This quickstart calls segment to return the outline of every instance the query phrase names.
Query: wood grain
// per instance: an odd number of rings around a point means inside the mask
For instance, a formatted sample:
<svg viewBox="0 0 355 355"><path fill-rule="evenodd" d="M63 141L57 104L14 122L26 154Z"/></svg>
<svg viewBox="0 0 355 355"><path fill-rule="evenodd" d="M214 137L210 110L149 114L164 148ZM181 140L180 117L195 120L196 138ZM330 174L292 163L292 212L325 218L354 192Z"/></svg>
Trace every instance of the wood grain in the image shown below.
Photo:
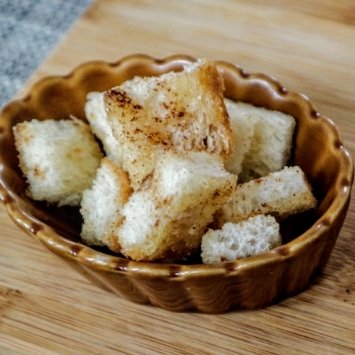
<svg viewBox="0 0 355 355"><path fill-rule="evenodd" d="M192 313L173 313L149 306L140 306L100 290L43 247L15 227L8 217L4 208L0 207L0 347L1 354L170 354L325 354L342 355L355 353L355 197L352 198L348 214L331 258L323 273L300 295L265 309L249 312L234 312L221 315L207 315ZM265 72L276 77L288 89L300 91L310 97L322 113L330 117L338 126L346 146L351 154L355 157L355 6L353 0L272 0L267 2L260 0L225 0L217 1L195 0L166 1L160 0L98 0L74 26L45 62L41 65L17 96L22 96L34 81L46 75L65 74L83 61L100 59L114 61L125 55L141 52L157 57L180 53L235 62L250 72Z"/></svg>

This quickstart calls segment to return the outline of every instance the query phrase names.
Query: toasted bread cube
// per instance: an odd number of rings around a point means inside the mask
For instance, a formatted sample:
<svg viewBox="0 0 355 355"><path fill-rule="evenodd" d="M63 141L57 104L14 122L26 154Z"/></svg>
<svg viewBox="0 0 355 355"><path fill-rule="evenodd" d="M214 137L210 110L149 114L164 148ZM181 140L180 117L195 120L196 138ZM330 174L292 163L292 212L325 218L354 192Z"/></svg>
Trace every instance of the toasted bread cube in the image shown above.
<svg viewBox="0 0 355 355"><path fill-rule="evenodd" d="M204 152L191 152L184 155L167 152L159 160L152 174L145 180L140 189L134 192L122 210L124 220L122 226L118 228L117 233L121 252L131 259L145 261L164 260L184 258L198 249L203 235L208 224L212 221L214 212L224 204L236 186L236 177L226 171L221 157Z"/></svg>
<svg viewBox="0 0 355 355"><path fill-rule="evenodd" d="M116 245L116 240L114 237L114 231L122 222L121 210L127 201L132 191L127 173L120 168L106 157L102 159L100 167L98 168L96 176L91 187L83 191L80 211L83 217L83 221L81 235L82 239L89 245L110 245L114 243L116 249L120 247Z"/></svg>
<svg viewBox="0 0 355 355"><path fill-rule="evenodd" d="M226 100L227 109L232 123L232 128L236 138L235 155L228 164L233 166L233 158L242 159L241 169L239 169L239 181L244 182L267 175L268 173L281 170L288 162L290 158L293 141L293 136L296 123L294 117L281 112L268 109L241 102L235 102L230 100ZM252 121L253 129L246 133L246 126L250 125L250 121ZM242 133L245 138L240 138ZM240 166L239 162L236 166ZM242 132L237 131L242 130Z"/></svg>
<svg viewBox="0 0 355 355"><path fill-rule="evenodd" d="M233 223L229 222L223 225L222 229L216 230L210 230L203 236L201 246L201 255L203 263L215 263L227 261L232 261L256 255L272 249L282 244L282 240L279 226L274 217L265 215L257 215L237 223Z"/></svg>
<svg viewBox="0 0 355 355"><path fill-rule="evenodd" d="M13 129L16 147L19 153L19 165L29 184L27 192L32 199L61 205L79 205L83 190L90 186L102 157L101 149L92 134L88 125L77 119L56 121L52 120L39 121L34 118L32 121L19 123Z"/></svg>
<svg viewBox="0 0 355 355"><path fill-rule="evenodd" d="M206 60L200 60L186 66L182 72L170 72L157 77L138 77L125 82L121 85L104 93L104 99L108 120L111 126L113 135L120 146L123 170L128 171L133 188L138 189L143 180L152 172L157 161L162 153L168 150L180 152L191 151L203 151L221 155L225 160L232 154L232 140L233 136L223 98L224 82L214 63Z"/></svg>
<svg viewBox="0 0 355 355"><path fill-rule="evenodd" d="M311 187L303 171L297 166L286 167L280 171L268 174L267 176L238 185L228 201L217 214L220 226L227 222L232 222L236 223L253 215L260 214L272 214L284 217L294 214L301 213L316 207L317 201L312 192Z"/></svg>

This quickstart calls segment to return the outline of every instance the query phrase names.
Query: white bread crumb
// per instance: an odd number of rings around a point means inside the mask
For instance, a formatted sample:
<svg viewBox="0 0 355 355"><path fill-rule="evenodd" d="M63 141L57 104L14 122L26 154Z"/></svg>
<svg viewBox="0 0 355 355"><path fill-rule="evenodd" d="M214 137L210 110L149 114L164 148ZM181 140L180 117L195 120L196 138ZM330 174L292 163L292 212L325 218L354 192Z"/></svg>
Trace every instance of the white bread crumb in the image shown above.
<svg viewBox="0 0 355 355"><path fill-rule="evenodd" d="M92 185L89 189L83 191L80 212L83 217L83 222L81 234L82 239L89 245L109 245L115 241L112 241L115 229L122 221L121 211L124 205L127 201L132 192L127 173L121 169L106 157L102 161Z"/></svg>
<svg viewBox="0 0 355 355"><path fill-rule="evenodd" d="M201 255L203 263L215 263L227 261L232 261L248 257L262 253L281 245L282 241L279 229L279 225L276 221L274 217L265 215L257 215L236 224L230 222L223 225L222 229L218 230L210 230L203 236L201 246Z"/></svg>
<svg viewBox="0 0 355 355"><path fill-rule="evenodd" d="M190 152L183 155L165 152L157 163L153 172L145 181L139 190L134 192L122 210L124 218L123 225L117 229L118 241L122 248L121 252L128 257L137 260L152 261L157 260L176 259L187 256L198 249L207 225L212 221L214 212L224 204L236 185L237 177L225 171L222 157L204 152Z"/></svg>
<svg viewBox="0 0 355 355"><path fill-rule="evenodd" d="M19 123L14 128L15 144L19 154L19 165L29 184L27 193L32 199L61 205L79 205L81 199L82 191L90 186L103 156L99 146L91 132L88 125L77 119L56 121L52 120L39 121L34 118L32 121Z"/></svg>
<svg viewBox="0 0 355 355"><path fill-rule="evenodd" d="M286 167L277 172L271 173L264 177L250 181L246 183L238 185L228 201L218 213L219 225L228 222L237 222L247 218L252 215L270 213L280 216L286 216L303 212L316 207L317 202L313 194L310 186L303 171L297 166Z"/></svg>

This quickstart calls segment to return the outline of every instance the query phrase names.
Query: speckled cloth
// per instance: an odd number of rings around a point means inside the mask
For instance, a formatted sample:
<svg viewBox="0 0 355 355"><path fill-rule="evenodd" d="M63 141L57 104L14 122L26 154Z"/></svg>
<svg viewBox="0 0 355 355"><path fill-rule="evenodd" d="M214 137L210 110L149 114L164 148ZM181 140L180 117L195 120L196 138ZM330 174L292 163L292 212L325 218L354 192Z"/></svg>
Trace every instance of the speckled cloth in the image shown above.
<svg viewBox="0 0 355 355"><path fill-rule="evenodd" d="M19 89L32 73L46 57L60 40L74 22L86 9L94 0L0 0L0 109L6 104Z"/></svg>

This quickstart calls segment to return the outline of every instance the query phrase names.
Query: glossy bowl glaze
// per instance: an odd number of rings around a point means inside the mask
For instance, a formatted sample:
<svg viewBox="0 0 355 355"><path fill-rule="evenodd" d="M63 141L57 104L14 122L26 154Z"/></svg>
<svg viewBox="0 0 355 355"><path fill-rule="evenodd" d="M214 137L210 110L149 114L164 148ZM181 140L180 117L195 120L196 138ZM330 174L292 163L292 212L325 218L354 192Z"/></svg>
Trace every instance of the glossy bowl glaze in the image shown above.
<svg viewBox="0 0 355 355"><path fill-rule="evenodd" d="M304 170L313 188L319 204L315 213L304 214L290 219L282 225L283 245L268 252L238 261L207 265L203 265L193 260L186 264L146 263L131 261L103 250L91 248L82 243L79 236L81 220L78 210L71 208L58 208L30 200L25 194L26 184L19 168L12 130L17 123L35 118L42 120L50 118L61 119L73 115L85 121L84 106L88 92L106 90L136 75L145 76L158 75L172 70L181 71L184 64L194 61L192 57L180 55L158 60L145 55L131 55L115 63L97 62L84 63L67 76L48 77L36 83L24 99L11 102L2 110L0 122L0 196L14 222L21 228L42 243L51 251L67 261L97 285L137 303L149 303L173 311L195 310L207 313L218 313L236 309L253 309L266 306L301 292L311 281L313 276L322 269L328 260L341 228L348 208L353 178L353 163L344 147L334 124L320 114L306 97L298 93L288 91L275 80L264 74L250 74L230 63L215 61L225 81L225 96L231 98L291 114L297 121L291 164L297 164Z"/></svg>

